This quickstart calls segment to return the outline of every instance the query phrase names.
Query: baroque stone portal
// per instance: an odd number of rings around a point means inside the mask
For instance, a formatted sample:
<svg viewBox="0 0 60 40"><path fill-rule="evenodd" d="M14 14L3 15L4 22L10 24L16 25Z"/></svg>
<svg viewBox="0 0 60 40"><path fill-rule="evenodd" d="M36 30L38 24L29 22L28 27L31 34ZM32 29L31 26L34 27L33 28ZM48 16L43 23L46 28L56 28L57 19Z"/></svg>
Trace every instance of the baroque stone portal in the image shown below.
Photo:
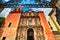
<svg viewBox="0 0 60 40"><path fill-rule="evenodd" d="M17 30L17 35L16 40L44 40L44 35L43 28L41 24L40 19L36 12L29 10L28 12L22 13L22 14L21 18L20 23Z"/></svg>

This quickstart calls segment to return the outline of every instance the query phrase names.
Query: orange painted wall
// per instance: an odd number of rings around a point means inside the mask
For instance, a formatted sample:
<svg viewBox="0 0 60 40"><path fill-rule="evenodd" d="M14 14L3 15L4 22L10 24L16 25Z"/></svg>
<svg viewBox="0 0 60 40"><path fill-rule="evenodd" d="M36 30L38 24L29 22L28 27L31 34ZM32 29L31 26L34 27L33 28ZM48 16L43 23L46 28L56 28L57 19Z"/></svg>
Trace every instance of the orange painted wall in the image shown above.
<svg viewBox="0 0 60 40"><path fill-rule="evenodd" d="M1 37L3 33L3 29L5 28L0 28L0 37Z"/></svg>
<svg viewBox="0 0 60 40"><path fill-rule="evenodd" d="M44 37L47 38L47 40L55 40L55 38L52 32L49 27L48 23L43 12L39 12L38 15L40 18L43 24L42 26L46 29L44 31L47 36Z"/></svg>
<svg viewBox="0 0 60 40"><path fill-rule="evenodd" d="M10 38L15 38L16 37L16 33L18 26L21 14L22 13L10 13L7 17L5 21L5 25L3 26L5 26L3 34L3 37ZM10 22L12 23L10 27L8 27L8 26Z"/></svg>

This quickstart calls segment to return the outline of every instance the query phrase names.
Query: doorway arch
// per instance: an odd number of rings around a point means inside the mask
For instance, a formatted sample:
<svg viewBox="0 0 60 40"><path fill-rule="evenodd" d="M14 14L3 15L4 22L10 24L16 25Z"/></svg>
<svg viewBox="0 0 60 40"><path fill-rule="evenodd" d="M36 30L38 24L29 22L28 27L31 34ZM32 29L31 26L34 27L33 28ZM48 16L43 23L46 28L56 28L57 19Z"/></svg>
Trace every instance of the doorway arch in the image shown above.
<svg viewBox="0 0 60 40"><path fill-rule="evenodd" d="M34 32L32 28L29 28L27 32L27 40L34 40Z"/></svg>

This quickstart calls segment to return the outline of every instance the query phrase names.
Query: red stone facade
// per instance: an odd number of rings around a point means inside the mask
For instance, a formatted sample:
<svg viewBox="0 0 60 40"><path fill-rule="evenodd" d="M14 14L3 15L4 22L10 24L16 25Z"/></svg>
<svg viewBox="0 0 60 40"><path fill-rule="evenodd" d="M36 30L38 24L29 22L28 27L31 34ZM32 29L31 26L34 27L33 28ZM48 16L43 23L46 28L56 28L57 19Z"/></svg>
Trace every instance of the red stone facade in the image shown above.
<svg viewBox="0 0 60 40"><path fill-rule="evenodd" d="M13 39L14 40L16 37L16 33L20 19L21 14L22 13L18 12L17 13L11 12L7 17L5 21L4 27L5 25L4 31L2 36L3 37L1 38L6 37L6 40L9 39Z"/></svg>
<svg viewBox="0 0 60 40"><path fill-rule="evenodd" d="M55 38L50 28L49 27L48 23L43 12L39 12L38 14L41 19L41 22L44 29L45 37L46 38L49 40L55 40Z"/></svg>

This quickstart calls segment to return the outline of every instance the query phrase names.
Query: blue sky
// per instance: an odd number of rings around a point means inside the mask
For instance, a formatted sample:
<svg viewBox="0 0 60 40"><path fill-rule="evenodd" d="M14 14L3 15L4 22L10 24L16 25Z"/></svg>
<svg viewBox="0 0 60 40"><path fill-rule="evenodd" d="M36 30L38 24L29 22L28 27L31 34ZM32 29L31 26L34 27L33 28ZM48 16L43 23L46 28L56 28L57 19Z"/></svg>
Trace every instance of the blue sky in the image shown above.
<svg viewBox="0 0 60 40"><path fill-rule="evenodd" d="M11 10L11 8L4 8L4 10L0 13L0 17L2 17L6 18Z"/></svg>
<svg viewBox="0 0 60 40"><path fill-rule="evenodd" d="M40 11L44 11L44 13L48 21L49 17L48 14L51 12L52 8L23 8L23 10L24 12L29 10L30 9L37 12ZM8 15L10 11L11 13L12 9L13 8L3 8L5 9L1 12L0 17L5 17L5 19ZM21 3L22 4L33 4L37 2L34 0L22 0ZM3 3L10 1L11 0L2 0ZM52 0L45 0L49 2Z"/></svg>
<svg viewBox="0 0 60 40"><path fill-rule="evenodd" d="M22 4L28 4L26 3L32 4L37 2L34 0L22 0L21 3ZM4 3L12 0L2 0L3 4ZM45 0L49 2L52 0ZM40 0L42 1L44 0Z"/></svg>
<svg viewBox="0 0 60 40"><path fill-rule="evenodd" d="M8 0L2 0L3 3L10 1Z"/></svg>
<svg viewBox="0 0 60 40"><path fill-rule="evenodd" d="M52 8L24 8L23 9L24 12L29 10L30 9L33 11L37 11L36 12L40 11L44 11L44 13L46 17L47 21L49 18L48 14L51 12ZM12 9L13 8L3 8L5 9L1 12L0 17L5 17L5 19L8 15L10 11L11 13Z"/></svg>

